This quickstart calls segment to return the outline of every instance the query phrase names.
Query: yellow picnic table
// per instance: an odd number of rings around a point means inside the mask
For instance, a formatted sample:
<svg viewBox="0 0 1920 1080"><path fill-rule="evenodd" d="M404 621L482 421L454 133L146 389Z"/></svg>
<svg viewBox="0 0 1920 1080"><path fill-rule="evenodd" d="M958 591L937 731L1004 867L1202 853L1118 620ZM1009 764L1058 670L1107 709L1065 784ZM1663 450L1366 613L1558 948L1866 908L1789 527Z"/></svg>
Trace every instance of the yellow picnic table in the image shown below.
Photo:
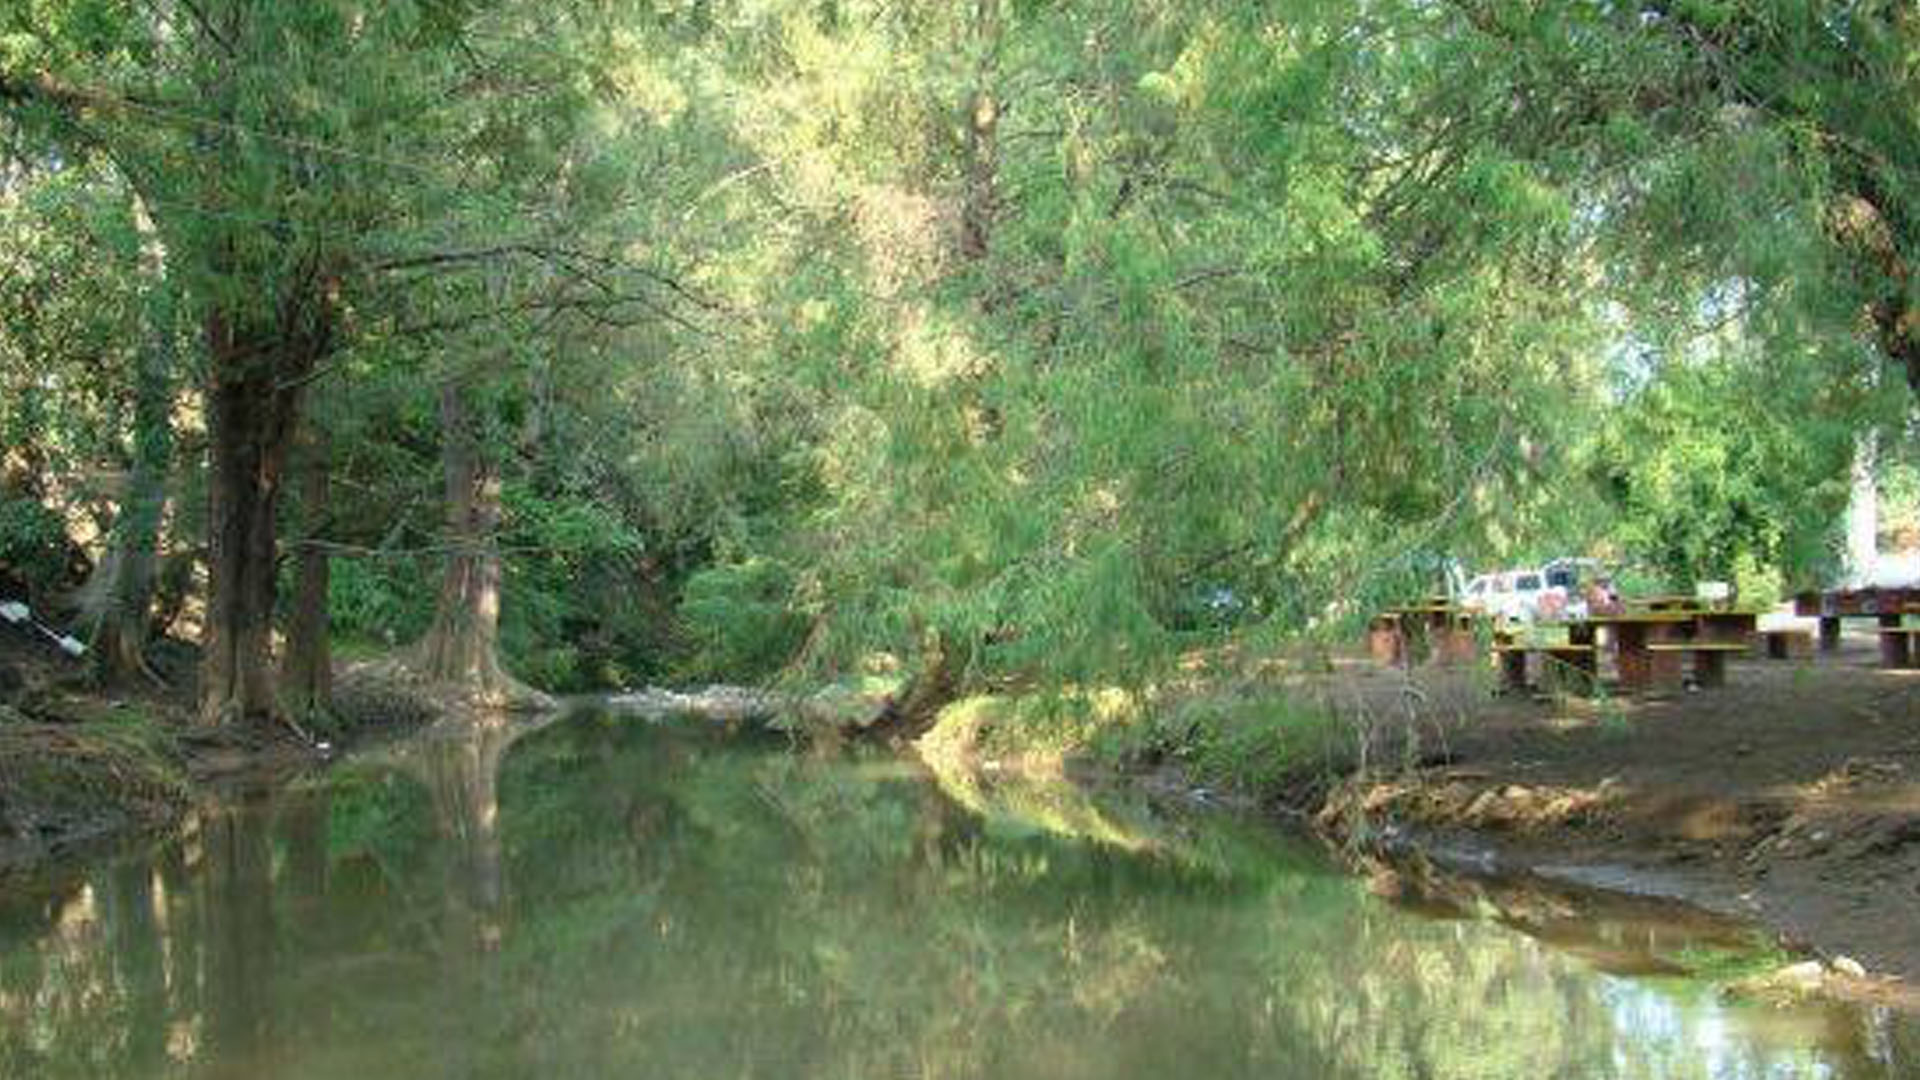
<svg viewBox="0 0 1920 1080"><path fill-rule="evenodd" d="M1694 610L1665 610L1598 612L1585 619L1587 641L1597 643L1597 629L1608 627L1621 688L1632 692L1681 684L1686 658L1692 657L1696 684L1705 687L1724 685L1727 656L1750 650L1758 625L1758 612L1738 609Z"/></svg>

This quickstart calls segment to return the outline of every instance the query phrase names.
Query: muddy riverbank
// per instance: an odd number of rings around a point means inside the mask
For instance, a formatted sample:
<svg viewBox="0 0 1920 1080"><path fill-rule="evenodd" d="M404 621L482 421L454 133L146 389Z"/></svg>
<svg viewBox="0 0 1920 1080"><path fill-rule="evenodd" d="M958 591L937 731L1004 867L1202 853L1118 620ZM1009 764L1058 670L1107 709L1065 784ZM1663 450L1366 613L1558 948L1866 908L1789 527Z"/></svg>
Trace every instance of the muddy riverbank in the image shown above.
<svg viewBox="0 0 1920 1080"><path fill-rule="evenodd" d="M194 693L197 651L185 643L161 639L150 649L152 679L105 687L91 678L83 663L54 649L31 632L0 621L0 881L34 872L42 866L173 829L196 803L230 785L273 785L320 767L352 743L418 727L445 707L418 686L383 675L384 665L348 664L338 673L334 715L320 722L209 727L196 723Z"/></svg>
<svg viewBox="0 0 1920 1080"><path fill-rule="evenodd" d="M1452 867L1553 880L1681 901L1762 923L1845 972L1864 971L1852 989L1920 1005L1920 675L1877 669L1870 639L1808 661L1736 663L1727 688L1650 700L1495 700L1420 726L1422 766L1358 772L1332 784L1310 775L1268 797L1308 813L1318 827L1351 849L1424 857ZM1377 671L1343 680L1349 700L1392 701L1405 675ZM1476 696L1464 676L1441 673L1412 678L1429 701Z"/></svg>
<svg viewBox="0 0 1920 1080"><path fill-rule="evenodd" d="M1339 756L1312 759L1239 792L1193 780L1184 786L1211 801L1238 796L1321 830L1371 877L1392 866L1395 881L1427 870L1573 885L1674 900L1764 926L1824 959L1852 991L1920 1006L1920 777L1920 677L1877 669L1865 638L1838 654L1801 662L1736 662L1726 689L1651 700L1541 700L1492 697L1482 676L1463 671L1391 671L1344 659L1329 673L1275 689L1341 714ZM175 688L102 695L51 672L26 669L7 701L0 745L0 873L172 824L208 785L233 776L312 769L324 760L311 744L285 731L204 732L191 726L188 700ZM385 683L347 676L341 696L355 714L380 715L408 727L429 715Z"/></svg>

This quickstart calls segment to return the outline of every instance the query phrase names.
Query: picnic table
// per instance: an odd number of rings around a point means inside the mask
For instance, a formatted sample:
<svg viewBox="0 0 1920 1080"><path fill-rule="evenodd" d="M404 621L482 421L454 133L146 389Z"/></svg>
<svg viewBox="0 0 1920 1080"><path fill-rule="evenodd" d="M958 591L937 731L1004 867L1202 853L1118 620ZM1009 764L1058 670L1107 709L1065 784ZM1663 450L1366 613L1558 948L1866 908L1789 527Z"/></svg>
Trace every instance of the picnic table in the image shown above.
<svg viewBox="0 0 1920 1080"><path fill-rule="evenodd" d="M1391 608L1371 621L1369 628L1369 648L1375 660L1392 665L1406 665L1428 655L1436 662L1445 664L1471 662L1478 655L1478 638L1474 623L1480 616L1441 597L1433 597L1414 603Z"/></svg>
<svg viewBox="0 0 1920 1080"><path fill-rule="evenodd" d="M1600 629L1606 628L1615 659L1619 682L1623 690L1640 691L1658 685L1678 684L1682 678L1684 655L1664 647L1686 642L1696 619L1692 613L1678 611L1622 611L1593 613L1581 624L1578 635L1598 647Z"/></svg>
<svg viewBox="0 0 1920 1080"><path fill-rule="evenodd" d="M1597 649L1589 634L1583 638L1570 623L1564 635L1555 635L1553 628L1520 627L1499 627L1494 633L1492 649L1499 666L1502 689L1522 689L1528 687L1528 664L1531 657L1540 657L1545 682L1584 693L1591 693L1597 684Z"/></svg>
<svg viewBox="0 0 1920 1080"><path fill-rule="evenodd" d="M1612 651L1621 690L1637 692L1683 684L1689 658L1696 686L1713 687L1725 684L1727 657L1750 650L1758 625L1758 612L1727 609L1624 610L1591 613L1587 618L1565 622L1565 642L1540 642L1509 631L1496 635L1495 654L1500 661L1503 683L1511 688L1525 684L1528 655L1543 656L1548 671L1560 681L1597 685L1600 655Z"/></svg>
<svg viewBox="0 0 1920 1080"><path fill-rule="evenodd" d="M1695 685L1710 687L1724 685L1729 655L1750 651L1757 635L1759 612L1712 605L1692 597L1649 597L1579 619L1515 626L1494 621L1490 638L1492 652L1507 688L1526 686L1530 659L1540 657L1546 675L1556 683L1590 689L1599 683L1600 656L1610 651L1622 690L1633 692L1683 684L1690 663ZM1370 621L1368 639L1373 658L1386 665L1404 666L1429 657L1438 664L1470 662L1480 655L1486 616L1437 597L1388 609ZM1915 656L1920 627L1899 636L1909 658Z"/></svg>
<svg viewBox="0 0 1920 1080"><path fill-rule="evenodd" d="M1913 663L1912 636L1903 630L1904 616L1920 613L1920 587L1869 587L1796 593L1794 603L1796 616L1819 619L1819 649L1831 652L1839 647L1843 618L1874 618L1880 633L1882 665L1889 667L1907 667Z"/></svg>
<svg viewBox="0 0 1920 1080"><path fill-rule="evenodd" d="M1920 604L1880 613L1877 633L1879 638L1881 666L1890 669L1912 669L1920 665L1920 627L1909 625L1905 618L1910 615L1920 615Z"/></svg>
<svg viewBox="0 0 1920 1080"><path fill-rule="evenodd" d="M1692 658L1695 683L1702 688L1725 685L1727 661L1731 656L1748 654L1752 649L1758 632L1759 612L1724 609L1704 609L1695 612L1690 636L1684 642L1649 642L1649 652L1688 656Z"/></svg>

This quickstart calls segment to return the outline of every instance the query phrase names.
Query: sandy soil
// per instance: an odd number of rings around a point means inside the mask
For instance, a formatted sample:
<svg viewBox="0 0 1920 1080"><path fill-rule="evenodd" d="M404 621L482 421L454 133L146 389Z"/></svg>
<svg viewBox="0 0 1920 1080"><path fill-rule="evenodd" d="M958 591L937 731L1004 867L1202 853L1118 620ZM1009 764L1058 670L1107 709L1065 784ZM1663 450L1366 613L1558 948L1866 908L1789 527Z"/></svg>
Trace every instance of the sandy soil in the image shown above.
<svg viewBox="0 0 1920 1080"><path fill-rule="evenodd" d="M1520 872L1647 895L1667 896L1760 921L1830 960L1846 956L1866 967L1879 994L1920 1006L1920 767L1920 673L1879 670L1871 636L1850 636L1840 652L1797 661L1737 660L1724 688L1639 700L1486 699L1485 679L1440 668L1406 674L1346 664L1337 702L1415 734L1421 767L1353 776L1327 796L1318 819L1333 831L1493 871Z"/></svg>

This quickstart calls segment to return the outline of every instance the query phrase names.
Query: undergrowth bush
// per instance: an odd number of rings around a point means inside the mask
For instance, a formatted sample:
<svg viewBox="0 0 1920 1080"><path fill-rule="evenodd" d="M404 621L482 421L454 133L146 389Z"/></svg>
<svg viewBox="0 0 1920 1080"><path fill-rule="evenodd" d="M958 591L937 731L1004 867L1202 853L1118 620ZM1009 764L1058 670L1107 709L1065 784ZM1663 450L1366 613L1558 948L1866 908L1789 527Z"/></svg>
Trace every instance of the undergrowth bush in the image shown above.
<svg viewBox="0 0 1920 1080"><path fill-rule="evenodd" d="M1252 792L1266 790L1305 773L1342 772L1351 766L1355 753L1354 742L1331 711L1304 706L1275 694L1197 698L1147 713L1138 723L1105 731L1096 746L1102 755L1123 765L1168 761L1180 763L1196 780Z"/></svg>
<svg viewBox="0 0 1920 1080"><path fill-rule="evenodd" d="M30 600L36 601L46 596L62 582L66 569L66 536L60 517L37 500L0 496L0 583L11 579L28 590Z"/></svg>
<svg viewBox="0 0 1920 1080"><path fill-rule="evenodd" d="M790 604L794 583L791 568L777 560L755 557L738 562L717 565L693 573L684 586L678 614L692 646L683 670L687 676L745 683L771 674L787 662L802 645L808 622Z"/></svg>
<svg viewBox="0 0 1920 1080"><path fill-rule="evenodd" d="M336 634L345 639L397 645L416 640L430 623L438 578L410 560L345 558L332 560L328 596L331 622Z"/></svg>

